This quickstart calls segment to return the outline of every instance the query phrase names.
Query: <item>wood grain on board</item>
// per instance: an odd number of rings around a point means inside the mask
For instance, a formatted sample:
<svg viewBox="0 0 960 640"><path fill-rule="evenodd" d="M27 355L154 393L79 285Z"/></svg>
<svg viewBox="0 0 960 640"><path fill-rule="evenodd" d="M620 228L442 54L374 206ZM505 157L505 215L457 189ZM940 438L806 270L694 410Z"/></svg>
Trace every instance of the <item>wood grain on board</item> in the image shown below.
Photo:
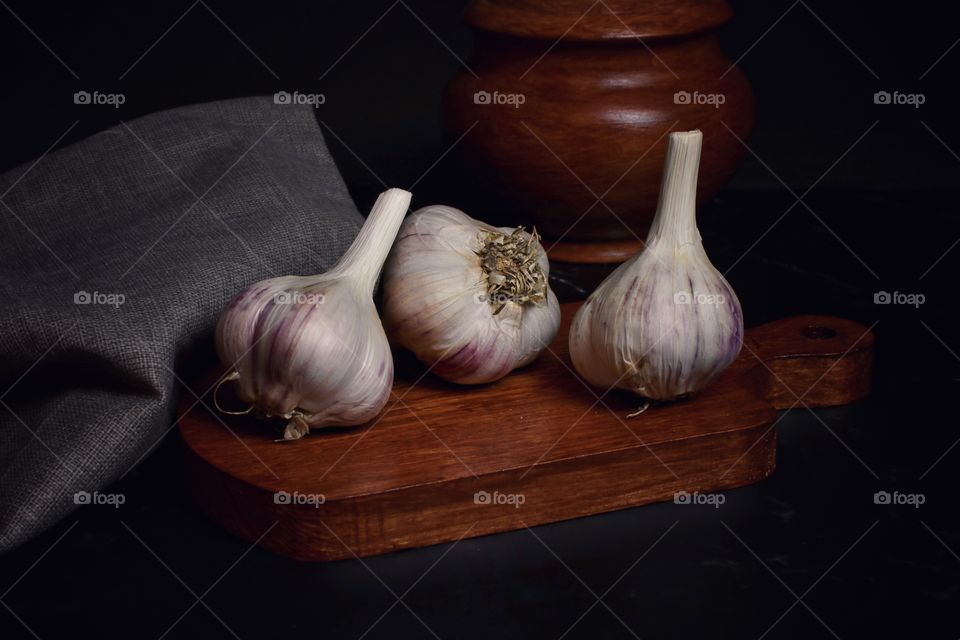
<svg viewBox="0 0 960 640"><path fill-rule="evenodd" d="M335 560L434 544L672 499L678 491L716 492L762 480L774 470L776 434L772 426L780 408L845 404L869 393L873 340L870 330L852 321L820 316L793 317L748 330L740 357L714 385L686 401L652 407L636 418L625 418L638 407L638 399L627 392L592 389L573 372L566 344L567 329L577 304L563 305L563 324L555 342L535 363L489 386L464 387L443 382L406 357L399 357L393 398L379 418L361 427L320 430L297 442L277 443L278 430L253 418L222 415L213 410L211 388L223 371L215 371L196 385L204 400L182 415L179 428L186 445L188 491L212 519L233 533L283 555L305 560Z"/></svg>

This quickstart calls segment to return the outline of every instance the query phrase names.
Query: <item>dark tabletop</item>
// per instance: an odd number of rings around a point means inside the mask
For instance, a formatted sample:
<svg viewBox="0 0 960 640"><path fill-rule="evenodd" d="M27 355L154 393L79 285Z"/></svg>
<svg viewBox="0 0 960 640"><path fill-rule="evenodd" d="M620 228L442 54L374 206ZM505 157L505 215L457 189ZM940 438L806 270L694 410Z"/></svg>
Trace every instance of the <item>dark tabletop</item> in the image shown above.
<svg viewBox="0 0 960 640"><path fill-rule="evenodd" d="M740 296L748 327L796 313L834 314L872 326L877 338L872 396L851 406L785 412L778 422L777 469L763 482L725 493L721 507L660 504L361 560L308 565L276 556L226 534L189 503L182 485L182 447L175 430L144 463L107 491L124 495L123 506L90 505L0 561L0 638L118 637L529 638L955 638L960 636L960 521L954 489L960 460L955 393L960 393L960 334L955 317L960 231L956 197L960 146L956 116L957 20L938 14L944 3L733 2L739 15L724 33L724 45L752 81L757 98L757 122L747 158L728 189L699 212L706 250ZM384 182L406 186L425 175L416 190L419 204L449 202L470 210L469 181L446 164L438 117L443 85L469 55L469 33L459 20L463 2L272 3L71 3L54 11L38 3L5 1L0 8L6 61L2 171L30 161L49 149L153 110L200 101L294 89L326 91L330 104L319 118L358 206L365 211ZM553 285L565 300L581 298L606 271L555 266ZM924 91L929 101L922 110L886 109L871 102L874 90ZM116 111L84 109L71 103L73 91L124 91L128 102ZM924 294L923 305L877 305L873 297L880 291ZM877 504L876 493L887 492L908 504Z"/></svg>
<svg viewBox="0 0 960 640"><path fill-rule="evenodd" d="M384 637L490 638L637 637L823 638L907 635L925 628L960 634L955 609L960 583L960 521L951 487L957 484L955 394L960 390L960 361L955 354L956 332L943 297L960 255L951 253L918 281L936 257L928 244L946 250L960 230L945 214L953 205L946 199L824 193L808 201L832 232L805 209L795 209L737 262L738 258L793 201L781 193L725 193L700 215L706 247L740 294L749 326L794 313L840 314L873 327L878 341L873 395L848 407L784 412L776 427L779 439L776 472L761 483L727 492L720 507L660 504L372 558L323 564L298 563L256 548L221 531L189 503L182 486L182 445L174 433L145 463L108 490L126 497L123 506L91 506L0 561L3 638L101 635L111 637L268 637L289 633L333 638ZM928 299L920 308L874 305L875 292L925 292ZM937 225L937 234L907 225L893 236L885 232L908 219L920 206ZM875 494L883 490L920 505L876 505Z"/></svg>

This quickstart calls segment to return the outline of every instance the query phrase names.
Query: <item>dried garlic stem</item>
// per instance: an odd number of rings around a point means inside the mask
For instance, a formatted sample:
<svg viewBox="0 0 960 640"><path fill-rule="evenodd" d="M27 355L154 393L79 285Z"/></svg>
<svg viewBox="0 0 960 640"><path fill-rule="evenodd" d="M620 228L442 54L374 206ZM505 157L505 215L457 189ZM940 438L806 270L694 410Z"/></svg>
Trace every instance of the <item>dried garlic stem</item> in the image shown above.
<svg viewBox="0 0 960 640"><path fill-rule="evenodd" d="M478 254L483 272L487 280L487 296L490 304L496 308L494 315L498 314L508 302L523 304L531 303L541 305L546 302L547 282L539 263L537 249L539 245L539 237L535 229L529 236L524 231L523 227L519 227L509 235L493 231L480 231L481 248Z"/></svg>

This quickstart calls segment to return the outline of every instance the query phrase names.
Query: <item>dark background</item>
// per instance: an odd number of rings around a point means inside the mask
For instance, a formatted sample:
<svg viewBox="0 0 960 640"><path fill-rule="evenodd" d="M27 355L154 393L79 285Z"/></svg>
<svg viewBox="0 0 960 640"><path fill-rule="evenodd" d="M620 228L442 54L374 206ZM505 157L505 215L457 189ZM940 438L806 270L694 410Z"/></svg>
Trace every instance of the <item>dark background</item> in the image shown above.
<svg viewBox="0 0 960 640"><path fill-rule="evenodd" d="M748 326L795 313L831 313L872 325L878 340L874 393L869 399L841 409L792 411L779 422L778 469L770 479L726 494L721 509L664 504L359 561L310 566L275 557L224 534L188 504L181 487L179 442L173 435L149 460L112 489L128 496L123 508L90 507L0 561L0 636L53 638L91 634L122 637L258 637L288 634L330 637L525 637L693 637L769 638L960 637L960 524L956 510L957 420L953 399L960 388L960 337L954 316L960 232L955 197L960 169L956 105L960 27L943 2L888 3L811 1L735 2L736 19L722 31L724 46L752 81L758 107L751 150L730 186L699 213L707 250L741 296ZM48 3L1 0L0 19L3 77L1 171L16 167L122 120L188 103L287 90L326 94L317 116L361 211L385 183L404 187L417 181L446 150L439 123L443 86L470 55L471 35L460 19L464 2L405 2L367 2ZM443 160L417 186L415 206L441 201L470 210L470 183ZM874 105L873 93L882 90L924 94L923 107ZM74 105L77 90L124 93L123 107ZM922 507L874 505L873 493L882 490L924 494ZM920 307L874 305L876 291L922 293L927 301ZM559 284L568 299L585 293ZM170 628L196 597L204 599ZM603 594L603 601L571 626Z"/></svg>
<svg viewBox="0 0 960 640"><path fill-rule="evenodd" d="M379 188L379 182L350 154L345 145L388 184L408 185L417 179L444 150L439 120L443 87L470 54L471 34L460 18L465 1L263 2L191 2L132 3L96 1L57 4L3 0L1 24L5 99L0 107L6 124L0 171L37 158L76 122L59 144L72 142L124 120L177 105L286 90L324 93L328 100L317 116L335 132L331 144L343 159L343 171L352 189ZM811 185L874 120L881 124L821 181L819 187L897 190L955 188L956 159L920 122L925 122L945 144L956 148L959 132L953 97L960 57L954 49L934 66L960 35L950 3L926 1L903 3L756 1L731 1L737 15L721 34L729 57L739 63L753 84L758 116L750 147L794 190ZM783 185L753 158L747 160L731 185L732 189L780 189ZM928 102L920 109L875 106L871 97L877 90L925 93ZM127 102L120 108L74 105L74 91L123 92Z"/></svg>

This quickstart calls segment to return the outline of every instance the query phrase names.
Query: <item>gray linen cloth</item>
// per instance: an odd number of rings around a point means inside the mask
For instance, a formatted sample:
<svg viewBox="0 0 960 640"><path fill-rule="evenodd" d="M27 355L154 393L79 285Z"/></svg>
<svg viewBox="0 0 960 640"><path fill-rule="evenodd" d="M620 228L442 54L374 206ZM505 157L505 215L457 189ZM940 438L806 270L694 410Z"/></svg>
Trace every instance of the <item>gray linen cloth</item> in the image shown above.
<svg viewBox="0 0 960 640"><path fill-rule="evenodd" d="M244 286L273 275L322 272L334 264L363 224L330 155L310 107L274 104L270 98L247 98L172 109L117 126L0 176L0 505L0 553L32 537L76 508L75 493L101 490L137 464L174 427L175 401L184 390L179 378L192 353L208 350L218 313Z"/></svg>

